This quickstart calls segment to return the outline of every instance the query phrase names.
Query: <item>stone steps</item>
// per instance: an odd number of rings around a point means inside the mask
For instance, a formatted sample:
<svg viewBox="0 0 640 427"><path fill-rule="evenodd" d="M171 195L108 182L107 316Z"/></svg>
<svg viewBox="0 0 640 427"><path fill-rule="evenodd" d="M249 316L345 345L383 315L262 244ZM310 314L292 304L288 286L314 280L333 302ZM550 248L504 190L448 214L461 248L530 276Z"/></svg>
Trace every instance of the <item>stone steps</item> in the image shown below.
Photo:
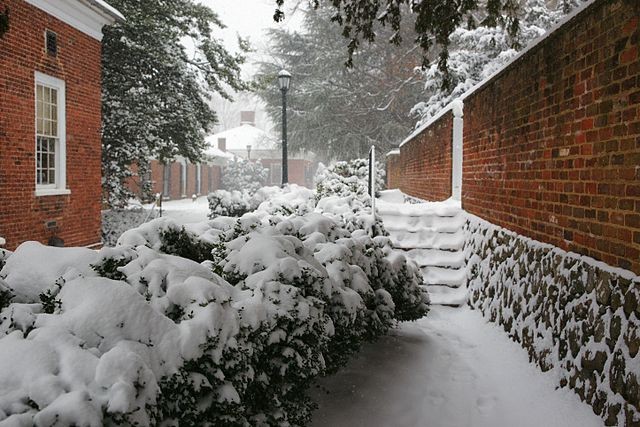
<svg viewBox="0 0 640 427"><path fill-rule="evenodd" d="M432 304L451 306L460 306L465 304L467 300L466 277L466 264L463 250L465 239L463 228L465 221L464 213L460 207L451 202L406 204L398 202L404 198L397 197L397 190L395 190L394 197L385 199L385 195L377 205L377 210L389 234L394 248L402 250L405 256L415 262L422 272L426 290L430 295Z"/></svg>

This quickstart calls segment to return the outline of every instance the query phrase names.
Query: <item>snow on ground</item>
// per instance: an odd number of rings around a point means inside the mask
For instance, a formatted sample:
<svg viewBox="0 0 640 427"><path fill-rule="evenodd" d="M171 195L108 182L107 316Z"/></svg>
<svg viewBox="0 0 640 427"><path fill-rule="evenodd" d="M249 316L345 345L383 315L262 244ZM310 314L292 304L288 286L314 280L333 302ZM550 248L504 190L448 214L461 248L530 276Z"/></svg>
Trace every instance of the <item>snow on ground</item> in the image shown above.
<svg viewBox="0 0 640 427"><path fill-rule="evenodd" d="M171 218L181 225L190 223L206 221L208 218L209 208L208 201L206 196L200 196L195 202L191 199L181 199L177 200L163 201L162 208L162 216ZM147 205L146 208L151 208L152 205Z"/></svg>
<svg viewBox="0 0 640 427"><path fill-rule="evenodd" d="M374 343L366 345L356 358L335 375L321 379L313 394L320 407L314 415L312 426L353 427L363 426L372 427L514 427L579 427L602 426L602 420L569 389L555 389L555 379L528 362L527 354L519 345L511 341L503 331L483 318L480 313L467 308L432 307L428 316L416 322L401 324L398 329Z"/></svg>

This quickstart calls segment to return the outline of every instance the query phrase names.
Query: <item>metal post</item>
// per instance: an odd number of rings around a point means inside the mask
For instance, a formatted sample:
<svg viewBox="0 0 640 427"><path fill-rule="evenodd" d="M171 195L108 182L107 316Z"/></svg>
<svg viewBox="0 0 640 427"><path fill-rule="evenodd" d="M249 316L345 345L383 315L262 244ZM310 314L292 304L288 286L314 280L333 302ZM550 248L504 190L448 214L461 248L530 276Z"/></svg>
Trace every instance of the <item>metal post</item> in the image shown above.
<svg viewBox="0 0 640 427"><path fill-rule="evenodd" d="M376 210L375 209L375 194L376 190L375 185L376 174L375 157L375 146L371 146L369 154L369 191L371 198L371 205L374 227L373 231L375 237Z"/></svg>
<svg viewBox="0 0 640 427"><path fill-rule="evenodd" d="M288 183L288 163L287 140L287 117L286 113L287 109L286 100L286 89L284 88L280 91L282 91L282 187Z"/></svg>

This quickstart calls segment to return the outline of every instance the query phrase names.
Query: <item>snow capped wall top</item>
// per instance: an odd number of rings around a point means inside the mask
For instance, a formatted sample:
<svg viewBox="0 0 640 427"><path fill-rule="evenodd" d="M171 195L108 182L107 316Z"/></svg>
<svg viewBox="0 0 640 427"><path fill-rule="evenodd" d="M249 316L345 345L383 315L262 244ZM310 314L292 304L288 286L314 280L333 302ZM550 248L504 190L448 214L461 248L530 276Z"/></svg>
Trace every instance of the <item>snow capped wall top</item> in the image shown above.
<svg viewBox="0 0 640 427"><path fill-rule="evenodd" d="M479 82L458 98L447 105L429 120L425 123L415 129L400 145L401 148L405 143L410 141L420 134L448 112L451 110L455 117L462 117L461 113L458 109L463 101L479 90L490 82L495 79L516 62L559 30L595 3L604 0L588 0L567 15L553 26L545 33L541 36L535 39L516 55L502 66L497 69L485 79Z"/></svg>

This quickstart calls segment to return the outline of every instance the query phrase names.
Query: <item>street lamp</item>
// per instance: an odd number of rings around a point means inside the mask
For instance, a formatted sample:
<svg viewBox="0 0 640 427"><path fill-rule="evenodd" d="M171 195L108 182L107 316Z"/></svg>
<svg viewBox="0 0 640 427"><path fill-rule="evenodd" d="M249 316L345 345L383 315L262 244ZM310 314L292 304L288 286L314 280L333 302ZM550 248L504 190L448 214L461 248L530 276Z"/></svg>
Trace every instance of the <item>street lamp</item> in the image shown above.
<svg viewBox="0 0 640 427"><path fill-rule="evenodd" d="M286 105L286 94L290 86L291 74L285 70L281 70L278 75L278 81L282 96L282 184L283 186L288 183L288 164L287 141Z"/></svg>

